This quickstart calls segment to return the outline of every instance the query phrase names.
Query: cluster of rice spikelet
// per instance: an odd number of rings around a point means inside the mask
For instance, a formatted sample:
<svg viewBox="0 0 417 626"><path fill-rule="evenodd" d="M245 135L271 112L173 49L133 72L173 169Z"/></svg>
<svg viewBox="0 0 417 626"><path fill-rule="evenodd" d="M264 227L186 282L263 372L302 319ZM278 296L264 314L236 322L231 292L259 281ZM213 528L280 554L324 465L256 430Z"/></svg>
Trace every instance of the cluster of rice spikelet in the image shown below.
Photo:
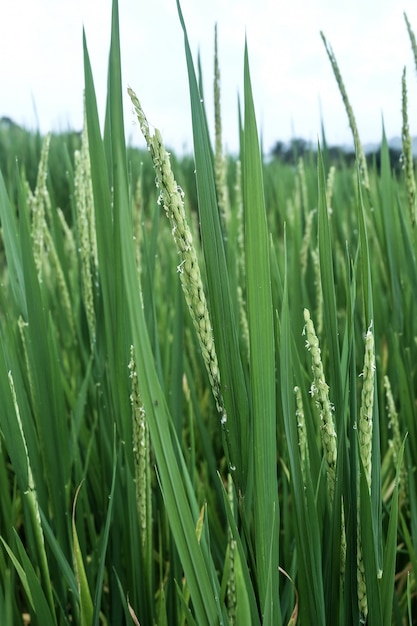
<svg viewBox="0 0 417 626"><path fill-rule="evenodd" d="M406 73L406 69L404 67L402 79L402 152L403 166L405 171L406 185L411 222L414 227L416 220L417 210L416 195L416 185L414 175L414 165L412 145L412 139L410 135L408 117Z"/></svg>
<svg viewBox="0 0 417 626"><path fill-rule="evenodd" d="M139 176L137 182L135 192L133 211L133 226L135 245L136 262L139 275L141 271L141 255L140 251L142 231L141 224L143 209L143 191L142 187L143 181L143 163L141 163Z"/></svg>
<svg viewBox="0 0 417 626"><path fill-rule="evenodd" d="M316 296L316 313L315 311L317 332L321 334L323 330L323 308L324 306L323 297L321 276L320 261L319 252L318 247L311 251L313 264L314 278L314 284Z"/></svg>
<svg viewBox="0 0 417 626"><path fill-rule="evenodd" d="M334 423L333 414L334 409L329 399L329 388L325 380L318 337L308 309L304 309L305 333L307 335L306 346L310 352L312 361L313 382L311 386L310 393L315 402L319 412L321 421L321 436L324 454L327 466L327 480L330 504L333 505L334 496L337 454L337 436ZM299 428L299 439L303 464L303 473L308 468L308 452L305 429L302 419L303 415L301 395L297 387L295 391L297 400L297 417ZM340 574L342 579L344 578L346 559L346 536L344 506L342 501L341 516Z"/></svg>
<svg viewBox="0 0 417 626"><path fill-rule="evenodd" d="M42 282L42 270L45 248L46 216L45 217L46 210L50 210L50 199L46 184L47 178L47 166L51 135L47 134L43 142L40 160L38 168L37 183L33 195L28 188L28 197L32 215L32 229L31 233L33 242L33 251L35 264L38 274L39 282Z"/></svg>
<svg viewBox="0 0 417 626"><path fill-rule="evenodd" d="M386 374L384 377L384 386L386 394L387 405L389 420L388 427L393 429L393 439L390 440L390 445L393 446L394 442L399 443L401 440L399 429L398 418L398 414L396 410L390 381L389 377ZM395 464L397 459L394 459Z"/></svg>
<svg viewBox="0 0 417 626"><path fill-rule="evenodd" d="M309 464L308 449L306 429L304 410L302 397L300 388L297 386L293 388L296 399L296 412L299 446L300 450L301 466L304 485L306 484L306 474L308 470Z"/></svg>
<svg viewBox="0 0 417 626"><path fill-rule="evenodd" d="M358 428L359 450L369 491L371 491L372 449L373 417L374 391L375 364L374 339L371 323L365 337L365 351L363 375L363 384L361 396L361 403ZM357 545L357 576L358 598L359 610L363 619L366 619L368 612L368 607L365 577L365 566L363 558L360 516L360 497L358 496ZM360 491L358 486L358 494Z"/></svg>
<svg viewBox="0 0 417 626"><path fill-rule="evenodd" d="M242 339L243 339L248 362L250 357L250 349L249 330L246 305L244 293L242 286L246 281L245 251L244 236L243 194L242 189L242 172L241 161L237 159L236 166L236 176L234 188L235 192L236 219L237 227L237 259L236 266L238 279L237 290L237 294L239 306L239 311Z"/></svg>
<svg viewBox="0 0 417 626"><path fill-rule="evenodd" d="M51 135L47 134L42 145L41 156L38 171L36 187L33 195L28 186L27 193L28 201L32 216L31 233L33 244L33 255L40 285L45 277L49 280L55 275L59 292L62 298L62 304L69 327L71 339L75 337L75 324L69 291L62 266L55 245L54 240L49 229L47 220L52 221L52 213L51 202L47 185L48 161Z"/></svg>
<svg viewBox="0 0 417 626"><path fill-rule="evenodd" d="M328 487L330 502L332 505L334 498L335 474L337 455L337 437L333 419L333 407L329 399L329 388L325 380L318 338L312 321L308 309L304 309L304 313L306 341L306 347L310 351L312 363L313 381L310 391L311 396L315 400L316 406L319 412L321 423L321 435L324 454L326 460Z"/></svg>
<svg viewBox="0 0 417 626"><path fill-rule="evenodd" d="M302 214L306 215L309 210L308 203L308 193L306 176L305 172L304 161L301 156L298 161L297 168L297 178L296 178L298 190L297 196L300 203L300 207Z"/></svg>
<svg viewBox="0 0 417 626"><path fill-rule="evenodd" d="M373 414L374 392L375 359L374 346L374 337L372 331L372 322L365 336L365 351L363 375L363 384L361 396L361 403L358 430L359 440L359 448L369 491L371 488L372 450Z"/></svg>
<svg viewBox="0 0 417 626"><path fill-rule="evenodd" d="M215 162L214 166L215 174L215 180L219 210L225 229L230 221L230 204L227 183L227 169L226 160L223 153L222 138L222 125L221 116L220 93L220 69L218 55L217 32L217 24L215 27L215 43L214 66L214 101L215 123Z"/></svg>
<svg viewBox="0 0 417 626"><path fill-rule="evenodd" d="M81 266L81 276L83 297L90 338L91 348L96 342L96 321L94 303L94 286L98 272L98 257L95 224L94 203L91 175L91 170L86 120L85 116L81 145L81 149L74 154L75 164L75 174L74 178L75 188L75 199L77 215L77 223L79 235L79 250Z"/></svg>
<svg viewBox="0 0 417 626"><path fill-rule="evenodd" d="M180 262L177 268L180 275L181 284L199 341L200 346L212 389L217 409L221 416L221 424L225 426L227 418L220 387L220 375L209 313L196 252L185 212L182 189L176 183L171 167L169 155L164 146L161 135L157 128L151 136L149 125L140 103L133 90L129 87L128 92L134 107L142 133L145 139L151 155L156 175L156 184L160 191L160 200L171 224L173 237L180 257Z"/></svg>
<svg viewBox="0 0 417 626"><path fill-rule="evenodd" d="M407 15L404 11L404 17L406 24L407 29L411 44L416 68L417 70L417 44L415 36L410 23L408 19Z"/></svg>
<svg viewBox="0 0 417 626"><path fill-rule="evenodd" d="M331 64L342 98L348 118L353 137L356 155L358 162L360 172L361 180L365 188L369 191L370 187L367 165L356 122L352 107L349 100L346 89L344 85L340 70L333 51L331 47L328 43L322 31L321 33L321 37L325 46L327 54Z"/></svg>
<svg viewBox="0 0 417 626"><path fill-rule="evenodd" d="M394 467L397 469L398 457L402 443L400 429L398 413L396 409L389 377L386 375L384 378L384 386L386 395L388 415L389 421L388 425L392 432L392 438L387 442L392 450ZM408 500L407 491L407 472L404 458L399 473L399 498L400 508Z"/></svg>
<svg viewBox="0 0 417 626"><path fill-rule="evenodd" d="M332 165L329 170L326 186L326 202L327 210L330 217L332 210L332 201L334 185L334 181L336 169L334 165Z"/></svg>
<svg viewBox="0 0 417 626"><path fill-rule="evenodd" d="M133 448L135 464L136 501L141 538L142 549L145 553L147 533L152 526L151 495L150 472L150 442L149 433L144 406L141 399L135 359L134 347L131 346L129 367L131 382L131 394L130 398L132 409L133 431Z"/></svg>
<svg viewBox="0 0 417 626"><path fill-rule="evenodd" d="M314 217L317 212L317 209L311 209L307 214L305 221L305 225L303 238L301 247L300 252L300 259L302 275L305 276L307 270L308 262L308 253L310 248L311 242L313 221Z"/></svg>

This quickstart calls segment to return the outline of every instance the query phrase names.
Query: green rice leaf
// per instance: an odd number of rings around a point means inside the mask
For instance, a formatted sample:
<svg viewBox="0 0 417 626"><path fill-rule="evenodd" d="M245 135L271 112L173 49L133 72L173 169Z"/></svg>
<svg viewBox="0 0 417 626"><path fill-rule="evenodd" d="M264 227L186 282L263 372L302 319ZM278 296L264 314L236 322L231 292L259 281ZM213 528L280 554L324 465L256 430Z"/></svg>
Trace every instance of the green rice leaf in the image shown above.
<svg viewBox="0 0 417 626"><path fill-rule="evenodd" d="M83 556L80 547L75 521L75 517L76 503L79 491L82 485L80 485L75 495L73 507L72 523L73 545L73 552L76 575L78 586L80 602L80 614L81 626L87 626L93 624L93 604L84 565Z"/></svg>
<svg viewBox="0 0 417 626"><path fill-rule="evenodd" d="M245 239L248 319L250 346L251 408L253 427L254 465L254 513L257 574L262 612L266 624L281 624L280 606L277 601L279 553L278 548L279 508L276 475L276 417L274 329L271 283L269 238L266 216L261 159L250 77L247 44L245 50L245 69L244 160L243 164L244 184Z"/></svg>
<svg viewBox="0 0 417 626"><path fill-rule="evenodd" d="M51 527L44 513L40 511L43 532L47 543L58 564L61 573L64 579L66 584L76 599L78 596L78 592L77 581L73 570L73 566L69 564L63 552L61 547L58 543Z"/></svg>
<svg viewBox="0 0 417 626"><path fill-rule="evenodd" d="M249 444L251 431L248 408L248 397L241 359L237 332L238 322L235 317L231 295L232 286L229 281L227 265L216 195L212 152L209 139L205 115L198 86L186 29L179 1L177 0L178 13L183 30L189 83L192 117L198 203L201 233L208 285L208 304L210 310L215 344L219 363L221 388L228 418L227 426L230 443L229 460L232 465L242 493L246 491L247 473L251 455Z"/></svg>
<svg viewBox="0 0 417 626"><path fill-rule="evenodd" d="M42 624L46 626L56 626L56 621L48 604L48 601L42 588L41 582L26 552L22 542L15 530L14 537L19 555L19 559L4 541L0 536L0 538L18 574L37 619Z"/></svg>
<svg viewBox="0 0 417 626"><path fill-rule="evenodd" d="M8 269L10 276L10 284L14 299L18 306L19 312L26 317L26 301L24 290L24 285L22 261L19 233L19 229L14 210L12 209L5 185L2 173L0 171L0 222L2 229L2 241L4 244L6 254Z"/></svg>
<svg viewBox="0 0 417 626"><path fill-rule="evenodd" d="M116 433L114 433L113 460L113 470L111 488L109 496L109 505L107 511L104 529L100 549L100 558L97 573L96 589L94 595L94 611L92 625L97 626L99 623L101 600L103 589L103 583L106 563L105 561L110 532L110 528L112 517L114 502L114 495L116 480L117 459L116 448Z"/></svg>

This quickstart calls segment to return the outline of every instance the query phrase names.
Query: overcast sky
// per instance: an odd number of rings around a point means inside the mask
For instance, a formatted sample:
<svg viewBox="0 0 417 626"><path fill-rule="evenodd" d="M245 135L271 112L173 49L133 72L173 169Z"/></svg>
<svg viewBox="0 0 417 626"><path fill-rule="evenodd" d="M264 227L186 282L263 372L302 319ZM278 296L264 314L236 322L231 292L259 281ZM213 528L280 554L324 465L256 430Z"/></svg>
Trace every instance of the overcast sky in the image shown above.
<svg viewBox="0 0 417 626"><path fill-rule="evenodd" d="M363 143L379 142L382 132L382 115L388 137L401 134L401 78L404 65L408 74L411 134L417 135L417 78L403 14L405 10L417 35L417 3L413 0L237 0L182 0L181 4L194 57L200 49L204 79L206 104L212 126L212 94L214 23L218 23L224 138L226 150L235 151L238 145L237 98L243 91L243 53L246 32L256 111L265 149L269 150L277 140L288 141L293 135L315 141L320 134L320 109L323 115L328 143L350 143L350 132L339 92L319 33L322 29L336 56L355 114ZM83 89L82 28L85 27L101 115L104 111L112 0L0 0L0 113L33 129L39 123L42 132L81 128ZM166 144L176 150L191 149L191 126L186 68L182 35L175 0L119 0L124 87L130 85L136 92L151 123L161 130ZM135 124L129 100L125 94L126 138L142 146L139 128Z"/></svg>

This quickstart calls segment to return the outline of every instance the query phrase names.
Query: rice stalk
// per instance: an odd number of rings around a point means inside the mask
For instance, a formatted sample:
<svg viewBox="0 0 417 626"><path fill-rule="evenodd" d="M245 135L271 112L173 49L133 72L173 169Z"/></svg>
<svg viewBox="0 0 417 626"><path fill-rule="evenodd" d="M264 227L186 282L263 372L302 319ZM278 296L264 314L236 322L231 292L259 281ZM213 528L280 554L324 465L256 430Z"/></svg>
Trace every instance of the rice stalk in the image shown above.
<svg viewBox="0 0 417 626"><path fill-rule="evenodd" d="M57 213L59 221L61 225L62 230L64 234L65 242L65 247L66 257L70 265L74 270L74 264L77 263L77 256L76 251L77 249L75 241L73 229L69 225L61 208L57 207Z"/></svg>

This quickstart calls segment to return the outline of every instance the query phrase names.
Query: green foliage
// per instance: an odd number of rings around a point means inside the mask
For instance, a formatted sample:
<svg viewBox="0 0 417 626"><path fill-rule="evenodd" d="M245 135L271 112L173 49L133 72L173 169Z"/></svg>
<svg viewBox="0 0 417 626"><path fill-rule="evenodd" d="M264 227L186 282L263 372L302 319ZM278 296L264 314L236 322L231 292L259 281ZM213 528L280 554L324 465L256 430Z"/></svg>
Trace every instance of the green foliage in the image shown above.
<svg viewBox="0 0 417 626"><path fill-rule="evenodd" d="M244 54L244 95L239 115L240 157L223 159L214 154L201 95L201 74L197 77L179 2L189 80L194 142L194 157L168 159L158 132L150 155L125 146L117 0L113 4L105 126L101 131L87 44L84 38L86 129L79 137L59 136L48 139L0 126L0 219L1 225L0 326L0 624L43 624L253 624L403 624L416 622L417 514L417 402L416 233L409 207L410 172L392 172L384 134L378 168L368 162L369 187L363 185L364 164L330 166L325 138L316 152L296 156L296 164L263 160L258 135L247 45ZM170 168L184 193L184 211L170 220L160 208L153 167L162 186ZM188 274L200 281L198 299L191 297L180 270L192 243L194 257ZM180 263L175 227L187 233ZM341 86L341 74L332 50L324 41ZM308 341L302 334L308 321Z"/></svg>

